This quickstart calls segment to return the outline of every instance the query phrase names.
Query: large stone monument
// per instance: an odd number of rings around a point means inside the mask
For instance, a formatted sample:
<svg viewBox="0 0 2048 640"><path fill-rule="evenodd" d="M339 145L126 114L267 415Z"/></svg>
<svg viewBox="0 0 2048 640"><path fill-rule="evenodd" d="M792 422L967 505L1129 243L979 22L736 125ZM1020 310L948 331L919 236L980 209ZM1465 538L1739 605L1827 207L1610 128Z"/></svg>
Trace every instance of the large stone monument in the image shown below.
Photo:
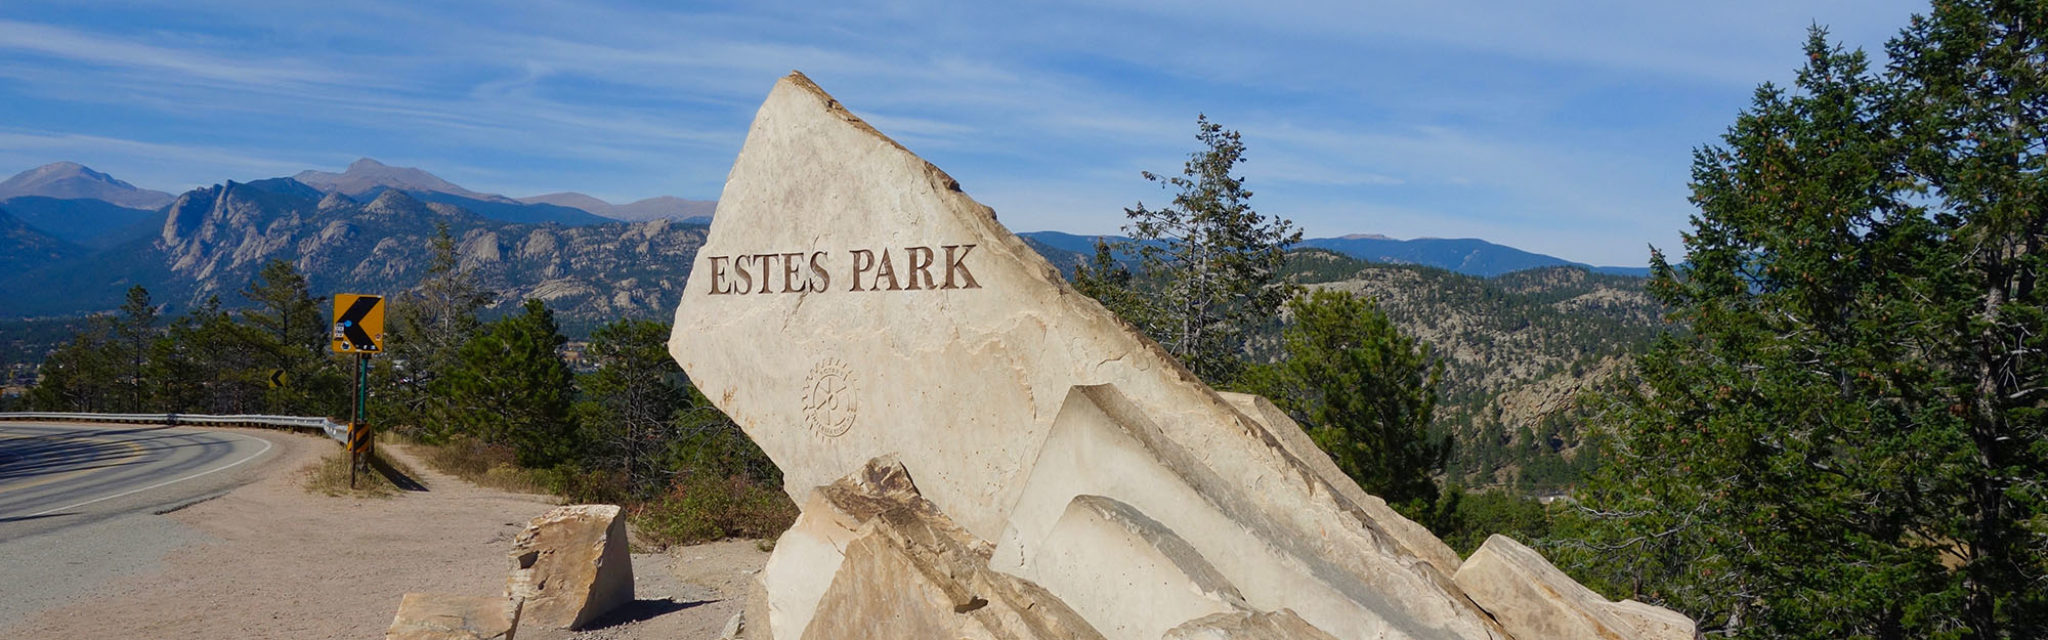
<svg viewBox="0 0 2048 640"><path fill-rule="evenodd" d="M1535 638L1482 609L1458 582L1460 559L1449 547L1347 479L1286 415L1258 397L1213 392L1153 343L1062 280L1062 276L941 171L868 125L799 73L777 82L752 124L677 310L670 351L699 387L774 459L803 514L780 540L764 574L769 612L748 625L783 640L867 637L1085 638ZM1555 573L1531 551L1543 570L1474 572L1510 581ZM1691 637L1691 628L1653 636L1625 624L1602 627L1626 637ZM1502 562L1532 562L1523 555L1501 555ZM1503 601L1527 590L1502 589ZM1573 598L1544 607L1583 605Z"/></svg>

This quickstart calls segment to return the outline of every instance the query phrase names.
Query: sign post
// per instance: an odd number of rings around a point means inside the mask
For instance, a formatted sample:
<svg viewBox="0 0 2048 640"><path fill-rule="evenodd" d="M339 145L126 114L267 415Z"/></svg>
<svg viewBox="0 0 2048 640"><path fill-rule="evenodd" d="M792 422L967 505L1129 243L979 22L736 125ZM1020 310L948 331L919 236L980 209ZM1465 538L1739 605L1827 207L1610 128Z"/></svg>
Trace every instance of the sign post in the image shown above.
<svg viewBox="0 0 2048 640"><path fill-rule="evenodd" d="M366 466L374 449L374 433L366 418L367 382L370 356L382 352L384 336L384 300L382 296L359 294L337 294L334 299L334 318L331 335L331 347L334 352L356 355L355 394L349 432L350 472L350 487L355 488L358 471Z"/></svg>

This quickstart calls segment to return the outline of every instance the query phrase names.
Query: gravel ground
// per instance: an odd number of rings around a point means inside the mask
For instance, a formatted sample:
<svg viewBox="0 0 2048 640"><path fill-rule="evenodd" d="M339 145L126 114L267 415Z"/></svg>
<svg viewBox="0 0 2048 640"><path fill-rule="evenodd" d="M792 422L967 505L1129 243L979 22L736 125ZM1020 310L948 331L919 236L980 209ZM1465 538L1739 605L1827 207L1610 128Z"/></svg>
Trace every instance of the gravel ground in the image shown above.
<svg viewBox="0 0 2048 640"><path fill-rule="evenodd" d="M391 446L418 474L429 490L386 499L320 496L302 489L302 469L333 449L332 441L287 434L271 440L284 449L278 461L265 467L265 477L222 496L163 516L188 536L157 565L104 583L66 603L55 603L0 631L6 638L378 638L390 623L401 595L412 590L481 595L501 593L507 575L509 540L532 518L554 506L551 498L484 489L428 469L398 446ZM655 639L714 640L744 602L749 584L767 559L755 541L729 541L634 556L637 601L589 630L575 633L522 628L521 640L580 638L618 640Z"/></svg>

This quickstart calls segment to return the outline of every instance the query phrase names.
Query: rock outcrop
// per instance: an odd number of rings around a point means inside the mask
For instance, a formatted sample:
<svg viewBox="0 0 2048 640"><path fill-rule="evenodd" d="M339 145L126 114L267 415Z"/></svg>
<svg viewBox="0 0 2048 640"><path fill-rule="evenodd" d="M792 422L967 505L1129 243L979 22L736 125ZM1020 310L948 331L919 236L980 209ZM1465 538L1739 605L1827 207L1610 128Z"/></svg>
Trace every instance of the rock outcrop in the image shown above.
<svg viewBox="0 0 2048 640"><path fill-rule="evenodd" d="M830 510L837 524L854 526L835 571L814 575L829 580L806 623L776 629L777 636L819 640L850 638L966 638L1000 640L1101 639L1084 619L1035 583L988 569L989 546L973 538L922 497L903 466L892 459L873 460L856 474L813 491L813 510Z"/></svg>
<svg viewBox="0 0 2048 640"><path fill-rule="evenodd" d="M1668 610L1633 601L1611 602L1567 577L1535 551L1505 536L1493 535L1466 560L1455 576L1457 583L1517 638L1594 638L1624 640L1690 640L1696 637L1695 624L1684 616Z"/></svg>
<svg viewBox="0 0 2048 640"><path fill-rule="evenodd" d="M1514 638L1453 579L1461 564L1447 546L1350 482L1287 416L1255 397L1216 394L1151 341L1082 294L944 173L870 127L799 73L778 82L757 115L679 304L669 350L698 386L773 458L803 513L781 538L765 572L769 629L776 639L861 637L1346 638Z"/></svg>
<svg viewBox="0 0 2048 640"><path fill-rule="evenodd" d="M512 640L519 624L520 613L518 601L502 597L484 597L427 593L408 593L403 596L397 613L385 636L385 640Z"/></svg>
<svg viewBox="0 0 2048 640"><path fill-rule="evenodd" d="M580 628L617 607L633 600L633 578L624 517L616 505L572 505L559 507L533 519L514 540L510 555L512 566L505 592L507 598L523 602L522 618L528 626L567 629Z"/></svg>

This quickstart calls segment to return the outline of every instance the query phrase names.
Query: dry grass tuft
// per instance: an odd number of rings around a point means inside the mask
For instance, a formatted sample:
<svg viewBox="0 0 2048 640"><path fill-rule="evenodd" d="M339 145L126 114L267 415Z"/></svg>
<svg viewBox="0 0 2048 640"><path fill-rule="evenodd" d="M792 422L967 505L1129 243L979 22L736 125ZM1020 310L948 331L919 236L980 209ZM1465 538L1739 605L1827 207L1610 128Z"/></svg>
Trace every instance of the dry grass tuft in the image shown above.
<svg viewBox="0 0 2048 640"><path fill-rule="evenodd" d="M407 490L417 490L420 486L415 479L416 474L402 462L380 451L375 453L368 472L358 474L356 488L350 489L350 456L347 450L339 448L308 465L302 470L303 484L307 491L334 497L342 496L388 498Z"/></svg>
<svg viewBox="0 0 2048 640"><path fill-rule="evenodd" d="M462 438L443 444L414 444L413 449L428 466L476 485L512 492L551 496L555 493L539 472L516 466L514 450L510 446L485 443L474 439Z"/></svg>

